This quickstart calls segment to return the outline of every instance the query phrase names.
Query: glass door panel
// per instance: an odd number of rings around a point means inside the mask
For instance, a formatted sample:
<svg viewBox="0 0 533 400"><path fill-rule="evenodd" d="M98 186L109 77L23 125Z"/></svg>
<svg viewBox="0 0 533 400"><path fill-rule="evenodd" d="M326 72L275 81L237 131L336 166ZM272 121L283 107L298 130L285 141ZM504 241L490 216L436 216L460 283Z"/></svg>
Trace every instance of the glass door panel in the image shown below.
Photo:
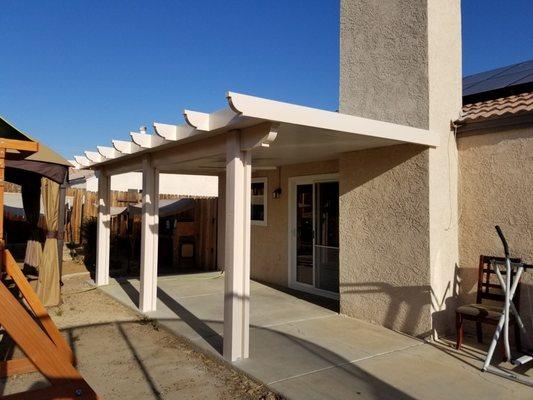
<svg viewBox="0 0 533 400"><path fill-rule="evenodd" d="M320 289L338 293L339 289L339 186L338 182L319 182L315 184L315 214L316 228L314 244L314 286Z"/></svg>
<svg viewBox="0 0 533 400"><path fill-rule="evenodd" d="M313 285L313 228L314 224L313 217L313 184L296 185L296 276L296 282Z"/></svg>

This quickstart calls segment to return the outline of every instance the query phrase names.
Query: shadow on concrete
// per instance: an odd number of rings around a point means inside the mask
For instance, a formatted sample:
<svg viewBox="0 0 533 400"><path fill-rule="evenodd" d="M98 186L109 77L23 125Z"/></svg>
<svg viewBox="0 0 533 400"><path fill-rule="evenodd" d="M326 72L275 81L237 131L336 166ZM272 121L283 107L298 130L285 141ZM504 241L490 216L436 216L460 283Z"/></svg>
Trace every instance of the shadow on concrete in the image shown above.
<svg viewBox="0 0 533 400"><path fill-rule="evenodd" d="M361 394L372 399L409 400L414 398L370 374L364 371L341 356L313 343L291 335L271 330L271 329L254 326L251 328L262 330L278 336L282 340L290 341L314 356L328 362L332 368L338 368L338 373L349 377L352 381L347 389L352 393L354 398ZM154 399L162 399L155 373L144 363L139 355L134 343L128 337L125 326L135 324L146 323L142 321L125 321L123 322L110 322L106 323L75 326L63 331L68 337L73 338L82 335L81 329L93 329L104 326L116 326L124 342L130 351L150 390ZM49 386L43 377L36 377L36 381L31 384L28 389L32 390ZM93 378L91 382L94 390L102 397L106 394L99 392L98 382ZM221 321L202 321L196 318L195 324L217 324L221 325ZM0 379L0 395L4 394L6 379ZM185 338L188 343L202 353L206 354L205 350L197 347ZM124 398L134 398L136 393L124 393ZM200 331L208 333L211 328L203 327ZM183 312L183 307L178 307L179 313ZM173 321L172 319L158 321L160 322ZM87 363L82 358L80 363ZM214 359L221 359L213 355ZM323 389L332 390L325 387Z"/></svg>
<svg viewBox="0 0 533 400"><path fill-rule="evenodd" d="M473 340L463 344L460 351L455 349L455 343L447 340L438 340L440 341L428 343L433 347L464 364L476 369L480 370L484 362L490 343L484 344L480 344ZM512 372L519 375L529 376L529 371L533 368L527 364L515 366L504 360L503 348L499 345L499 351L497 350L494 355L491 365L495 366L505 371Z"/></svg>
<svg viewBox="0 0 533 400"><path fill-rule="evenodd" d="M250 324L250 329L258 332L257 337L267 334L273 337L268 340L274 342L276 346L266 350L269 352L282 351L290 345L299 347L303 354L290 356L312 359L315 364L319 363L327 366L315 372L309 371L309 375L330 369L335 370L343 384L348 382L349 389L353 396L364 394L376 399L412 399L414 398L360 368L350 360L317 344L301 338L269 328ZM197 317L162 289L158 288L157 296L159 300L179 318L159 318L155 320L171 334L175 334L170 328L165 327L165 322L172 322L178 319L184 322L209 344L218 356L211 352L212 356L219 357L222 353L222 338L212 326L223 328L223 322L216 320L203 320ZM137 290L129 281L119 283L131 300L136 304L139 295ZM300 375L296 372L286 379L275 380L275 383L282 384ZM183 338L204 354L210 354L205 349L200 347L191 340ZM243 372L250 375L250 368L245 368ZM241 363L249 363L250 360L245 360ZM321 389L332 390L326 386ZM253 361L261 363L258 358ZM258 376L251 373L252 376Z"/></svg>
<svg viewBox="0 0 533 400"><path fill-rule="evenodd" d="M259 280L253 279L257 282L265 286L269 287L297 298L319 306L328 309L337 313L340 311L340 300L332 299L317 295L296 290L290 288Z"/></svg>
<svg viewBox="0 0 533 400"><path fill-rule="evenodd" d="M180 304L163 290L158 287L157 292L157 298L183 321L208 343L216 351L220 354L222 354L223 348L223 340L221 335L214 330L204 321L200 319Z"/></svg>
<svg viewBox="0 0 533 400"><path fill-rule="evenodd" d="M161 394L157 388L155 383L149 371L142 361L137 352L134 345L129 339L122 325L123 324L117 324L118 329L124 341L130 350L136 363L142 372L149 387L155 399L162 399Z"/></svg>
<svg viewBox="0 0 533 400"><path fill-rule="evenodd" d="M122 279L119 281L117 281L120 286L128 296L135 306L139 307L139 290L134 287L131 283L131 282L126 279Z"/></svg>

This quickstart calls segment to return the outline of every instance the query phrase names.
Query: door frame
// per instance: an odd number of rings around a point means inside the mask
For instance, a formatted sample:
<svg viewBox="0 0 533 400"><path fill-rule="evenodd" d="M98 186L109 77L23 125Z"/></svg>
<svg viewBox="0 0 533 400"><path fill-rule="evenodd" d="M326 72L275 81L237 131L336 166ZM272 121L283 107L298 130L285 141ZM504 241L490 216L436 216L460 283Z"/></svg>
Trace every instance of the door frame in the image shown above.
<svg viewBox="0 0 533 400"><path fill-rule="evenodd" d="M314 183L323 182L339 182L339 173L331 173L327 174L320 174L300 176L290 177L288 181L289 190L288 201L288 237L289 241L288 246L288 278L289 288L338 300L340 294L317 288L313 285L302 283L296 281L296 216L296 191L297 185L308 184L313 184L313 228L315 228L315 218L316 200ZM314 254L315 248L313 238L313 282L315 278L314 273L314 266L315 258Z"/></svg>

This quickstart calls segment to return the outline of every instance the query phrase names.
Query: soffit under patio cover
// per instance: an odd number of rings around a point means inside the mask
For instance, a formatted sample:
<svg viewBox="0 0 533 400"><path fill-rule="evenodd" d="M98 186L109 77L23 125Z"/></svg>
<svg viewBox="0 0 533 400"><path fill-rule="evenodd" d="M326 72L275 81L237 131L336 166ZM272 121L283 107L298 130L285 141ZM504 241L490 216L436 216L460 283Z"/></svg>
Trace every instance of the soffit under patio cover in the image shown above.
<svg viewBox="0 0 533 400"><path fill-rule="evenodd" d="M32 172L50 179L58 183L63 183L64 178L71 164L65 159L41 142L39 142L39 151L27 155L15 150L8 150L6 158L7 178L12 177L17 184L23 177L15 171L10 171L9 169ZM29 135L21 131L0 116L0 137L9 139L37 141Z"/></svg>
<svg viewBox="0 0 533 400"><path fill-rule="evenodd" d="M169 149L194 142L204 141L202 145L217 136L237 129L241 130L270 123L275 129L275 133L267 144L252 149L253 167L272 167L309 161L333 159L346 152L405 143L412 143L427 146L437 146L437 136L428 130L379 121L276 101L230 92L226 96L228 107L211 114L184 110L185 124L172 125L155 122L153 125L154 133L138 132L131 132L129 141L112 140L112 146L98 146L96 151L85 151L84 155L75 157L78 168L104 169L116 172L121 165L121 172L140 169L140 161L145 154L168 152ZM190 172L210 174L225 167L225 153L219 154L200 155L195 159L190 158L179 165L172 165L172 157L167 157L167 164L159 163L158 168L163 172Z"/></svg>

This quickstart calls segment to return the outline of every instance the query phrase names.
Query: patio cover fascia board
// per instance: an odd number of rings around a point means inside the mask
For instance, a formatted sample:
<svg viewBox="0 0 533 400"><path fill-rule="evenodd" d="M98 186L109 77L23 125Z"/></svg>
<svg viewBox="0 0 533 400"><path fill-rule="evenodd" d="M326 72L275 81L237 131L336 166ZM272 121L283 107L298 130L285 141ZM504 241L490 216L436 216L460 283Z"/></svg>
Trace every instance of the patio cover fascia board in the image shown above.
<svg viewBox="0 0 533 400"><path fill-rule="evenodd" d="M155 164L161 165L165 162L174 163L214 155L225 151L223 140L215 136L225 138L223 134L234 130L247 128L266 122L274 124L285 124L317 129L349 135L389 140L393 143L410 143L434 147L438 146L437 135L428 130L401 125L318 109L271 100L232 92L228 92L226 98L230 107L209 114L195 111L185 110L183 115L187 124L175 125L154 122L154 134L130 132L130 141L113 140L113 147L97 146L98 152L86 151L84 156L75 156L78 168L104 169L109 173L114 174L142 169L142 156L153 153ZM194 143L202 141L201 151Z"/></svg>

